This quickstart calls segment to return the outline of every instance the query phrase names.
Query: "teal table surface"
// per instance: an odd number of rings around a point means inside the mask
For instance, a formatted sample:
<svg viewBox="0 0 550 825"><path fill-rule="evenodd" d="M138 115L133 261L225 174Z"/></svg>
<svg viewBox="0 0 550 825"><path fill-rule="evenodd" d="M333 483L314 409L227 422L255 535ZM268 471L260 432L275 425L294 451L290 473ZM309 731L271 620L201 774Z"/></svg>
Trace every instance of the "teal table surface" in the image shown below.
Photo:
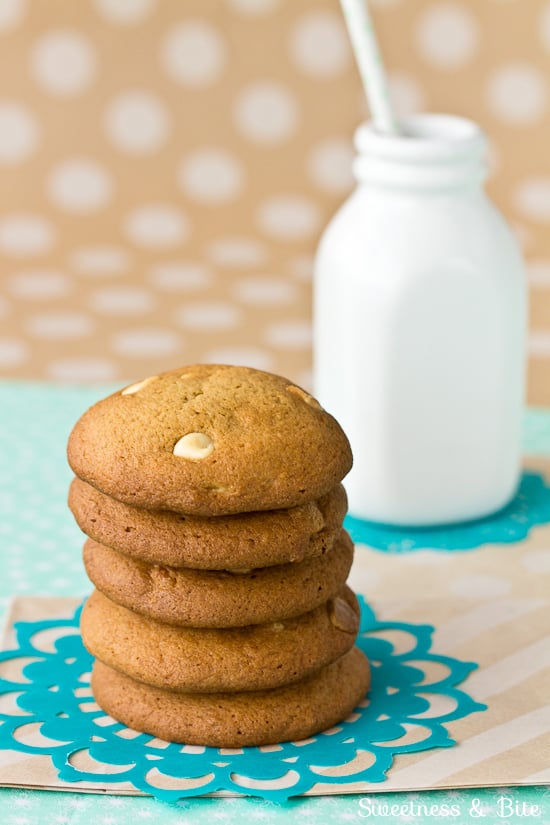
<svg viewBox="0 0 550 825"><path fill-rule="evenodd" d="M62 387L35 383L0 381L0 552L3 566L0 581L0 609L3 613L11 597L18 594L80 596L91 590L83 569L80 552L82 536L67 508L66 500L71 474L65 460L65 446L71 427L84 410L114 387ZM496 788L403 793L303 797L281 804L250 798L201 798L186 800L176 807L151 798L57 792L9 788L0 788L0 825L84 825L92 822L101 825L148 822L175 823L277 823L286 822L323 824L360 822L453 823L550 823L550 787ZM550 455L550 411L535 409L525 412L524 449L526 454Z"/></svg>

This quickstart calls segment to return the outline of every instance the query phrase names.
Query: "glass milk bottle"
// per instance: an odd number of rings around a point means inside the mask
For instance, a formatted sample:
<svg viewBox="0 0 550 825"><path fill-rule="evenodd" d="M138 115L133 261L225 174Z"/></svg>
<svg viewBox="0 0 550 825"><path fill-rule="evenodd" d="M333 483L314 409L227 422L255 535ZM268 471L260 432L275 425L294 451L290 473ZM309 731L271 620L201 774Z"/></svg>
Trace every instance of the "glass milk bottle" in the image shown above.
<svg viewBox="0 0 550 825"><path fill-rule="evenodd" d="M401 136L382 135L367 123L356 131L357 157L353 166L358 185L328 226L319 245L314 277L314 390L321 403L337 418L350 439L355 465L345 481L351 513L360 518L397 525L432 525L478 518L498 510L511 500L519 483L524 389L524 342L526 331L526 289L521 255L510 229L484 193L486 138L477 126L466 119L443 115L419 115L403 120Z"/></svg>

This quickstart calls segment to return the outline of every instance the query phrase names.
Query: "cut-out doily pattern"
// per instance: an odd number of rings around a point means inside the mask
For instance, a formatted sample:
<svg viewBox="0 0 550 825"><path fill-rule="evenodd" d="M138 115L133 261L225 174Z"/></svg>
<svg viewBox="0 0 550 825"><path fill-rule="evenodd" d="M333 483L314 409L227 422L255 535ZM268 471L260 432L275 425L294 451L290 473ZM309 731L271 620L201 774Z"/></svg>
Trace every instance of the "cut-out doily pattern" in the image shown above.
<svg viewBox="0 0 550 825"><path fill-rule="evenodd" d="M396 755L456 744L445 727L448 723L485 708L458 686L477 665L431 652L432 626L379 621L371 608L361 599L362 620L358 643L372 662L372 685L368 697L345 722L308 740L267 747L228 750L167 744L146 734L138 734L111 719L94 703L89 684L91 658L83 646L78 629L80 608L72 618L16 623L17 642L14 649L0 653L0 668L16 667L18 675L0 679L0 748L50 757L62 781L107 783L114 792L125 782L136 790L169 802L217 791L250 794L278 801L306 792L320 782L345 790L346 783L384 781Z"/></svg>
<svg viewBox="0 0 550 825"><path fill-rule="evenodd" d="M344 525L355 542L367 545L372 549L392 553L403 553L424 549L447 551L470 550L486 544L506 544L519 542L525 539L534 526L550 523L550 488L540 474L533 472L524 472L518 491L511 503L498 512L486 518L458 524L429 528L400 528L366 521L347 514Z"/></svg>

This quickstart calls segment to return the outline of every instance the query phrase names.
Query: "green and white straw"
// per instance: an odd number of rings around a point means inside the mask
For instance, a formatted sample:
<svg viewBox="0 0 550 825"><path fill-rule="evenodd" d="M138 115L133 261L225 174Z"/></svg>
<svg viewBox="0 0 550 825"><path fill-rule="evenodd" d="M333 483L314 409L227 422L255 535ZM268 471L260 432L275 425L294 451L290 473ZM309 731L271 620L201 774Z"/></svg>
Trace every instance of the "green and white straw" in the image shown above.
<svg viewBox="0 0 550 825"><path fill-rule="evenodd" d="M366 0L341 0L341 4L360 75L367 99L374 124L379 131L391 134L399 134L399 127L390 100L387 79L368 5Z"/></svg>

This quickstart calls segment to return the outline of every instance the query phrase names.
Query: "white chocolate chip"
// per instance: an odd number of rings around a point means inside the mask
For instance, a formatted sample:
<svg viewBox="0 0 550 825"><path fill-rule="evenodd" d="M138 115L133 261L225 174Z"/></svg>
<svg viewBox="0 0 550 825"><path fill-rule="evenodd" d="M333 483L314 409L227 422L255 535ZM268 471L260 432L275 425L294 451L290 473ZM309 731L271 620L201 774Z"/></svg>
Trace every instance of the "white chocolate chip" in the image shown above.
<svg viewBox="0 0 550 825"><path fill-rule="evenodd" d="M274 632L280 632L285 629L284 628L284 624L279 622L274 622L276 623L272 623L271 628Z"/></svg>
<svg viewBox="0 0 550 825"><path fill-rule="evenodd" d="M195 460L200 460L205 458L211 454L214 448L213 442L209 436L203 433L193 432L185 435L177 441L173 449L173 454L179 457Z"/></svg>
<svg viewBox="0 0 550 825"><path fill-rule="evenodd" d="M175 569L158 565L153 565L149 574L153 582L168 584L178 584L178 577L177 572Z"/></svg>
<svg viewBox="0 0 550 825"><path fill-rule="evenodd" d="M322 409L321 405L316 399L299 387L294 385L287 386L287 391L299 397L307 404L312 407L316 409Z"/></svg>
<svg viewBox="0 0 550 825"><path fill-rule="evenodd" d="M156 380L157 376L150 376L137 383L131 385L122 390L121 395L130 395L136 393L155 380Z"/></svg>
<svg viewBox="0 0 550 825"><path fill-rule="evenodd" d="M215 493L223 493L225 492L227 488L225 486L217 484L205 484L204 489L210 492Z"/></svg>

